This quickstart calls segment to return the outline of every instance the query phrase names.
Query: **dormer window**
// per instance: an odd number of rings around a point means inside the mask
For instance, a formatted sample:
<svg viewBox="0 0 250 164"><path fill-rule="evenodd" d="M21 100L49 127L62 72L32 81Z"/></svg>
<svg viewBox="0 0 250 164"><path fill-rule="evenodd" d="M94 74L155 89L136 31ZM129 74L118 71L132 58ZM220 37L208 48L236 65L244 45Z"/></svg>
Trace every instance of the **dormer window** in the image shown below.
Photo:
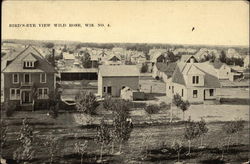
<svg viewBox="0 0 250 164"><path fill-rule="evenodd" d="M34 61L24 61L24 67L27 68L33 68L34 66Z"/></svg>
<svg viewBox="0 0 250 164"><path fill-rule="evenodd" d="M24 68L34 68L35 67L35 63L37 60L31 52L30 54L29 54L24 58L23 59L23 64Z"/></svg>
<svg viewBox="0 0 250 164"><path fill-rule="evenodd" d="M192 79L192 83L194 84L198 84L199 82L199 76L193 76Z"/></svg>

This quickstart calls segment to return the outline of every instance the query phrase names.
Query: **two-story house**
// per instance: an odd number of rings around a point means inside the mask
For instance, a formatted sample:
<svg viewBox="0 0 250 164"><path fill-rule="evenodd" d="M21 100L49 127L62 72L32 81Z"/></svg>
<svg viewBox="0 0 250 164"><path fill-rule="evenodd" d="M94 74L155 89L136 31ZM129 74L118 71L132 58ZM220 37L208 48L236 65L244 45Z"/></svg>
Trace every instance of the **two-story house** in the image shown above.
<svg viewBox="0 0 250 164"><path fill-rule="evenodd" d="M212 65L211 66L208 62L202 63L197 63L196 60L192 57L182 62L178 62L176 66L172 76L168 79L166 81L166 96L172 99L174 94L178 94L185 100L187 100L192 103L204 103L204 101L209 100L217 100L219 92L219 89L221 86L215 70Z"/></svg>
<svg viewBox="0 0 250 164"><path fill-rule="evenodd" d="M13 59L9 61L7 61L7 65L2 71L4 78L4 101L14 103L19 106L23 109L31 109L34 103L34 98L36 94L37 101L44 101L48 100L50 92L54 92L56 85L56 77L55 75L56 71L52 65L32 46L28 46Z"/></svg>

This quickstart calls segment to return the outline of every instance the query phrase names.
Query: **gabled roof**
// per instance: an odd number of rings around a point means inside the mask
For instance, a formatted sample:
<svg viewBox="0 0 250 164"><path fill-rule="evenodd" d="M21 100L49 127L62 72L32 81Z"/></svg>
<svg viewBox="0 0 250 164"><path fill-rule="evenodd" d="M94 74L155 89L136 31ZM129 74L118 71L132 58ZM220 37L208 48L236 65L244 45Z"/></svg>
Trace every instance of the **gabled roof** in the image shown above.
<svg viewBox="0 0 250 164"><path fill-rule="evenodd" d="M55 68L39 53L35 48L29 45L29 46L17 55L12 61L12 62L3 69L2 72L6 73L7 72L56 72ZM31 54L37 61L37 63L36 68L32 69L24 69L23 66L23 59L27 56Z"/></svg>
<svg viewBox="0 0 250 164"><path fill-rule="evenodd" d="M180 62L184 62L185 63L190 62L190 59L193 58L196 63L198 62L196 58L195 59L194 55L182 55L180 61Z"/></svg>
<svg viewBox="0 0 250 164"><path fill-rule="evenodd" d="M138 70L137 66L133 65L120 65L116 66L108 65L102 65L100 66L99 67L99 71L101 75L101 76L106 77L111 77L115 76L118 77L131 76L129 77L134 76L138 76L140 75L139 68Z"/></svg>
<svg viewBox="0 0 250 164"><path fill-rule="evenodd" d="M164 72L167 71L168 65L167 63L161 63L157 62L156 65L157 70L162 71L160 72Z"/></svg>
<svg viewBox="0 0 250 164"><path fill-rule="evenodd" d="M109 56L108 59L109 61L114 59L121 60L121 57L120 56L116 54L113 54Z"/></svg>
<svg viewBox="0 0 250 164"><path fill-rule="evenodd" d="M220 69L222 67L223 63L218 60L216 60L211 64L213 65L215 69Z"/></svg>
<svg viewBox="0 0 250 164"><path fill-rule="evenodd" d="M183 85L186 85L183 74L182 73L178 65L177 65L172 77L172 82L175 83Z"/></svg>
<svg viewBox="0 0 250 164"><path fill-rule="evenodd" d="M184 67L182 63L178 63L176 68L173 74L172 81L172 82L184 85L186 85L185 79L184 76L188 74L189 71L193 68L194 68L200 72L202 72L204 75L204 86L201 87L212 88L218 88L221 86L218 77L216 76L216 72L212 65L211 65L207 62L203 62L205 63L186 63ZM183 67L182 69L179 67Z"/></svg>
<svg viewBox="0 0 250 164"><path fill-rule="evenodd" d="M163 72L169 77L172 77L173 74L177 64L176 62L171 62L173 63L169 63L167 68L166 71Z"/></svg>
<svg viewBox="0 0 250 164"><path fill-rule="evenodd" d="M35 58L33 53L30 53L21 60L26 61L33 61L34 62L38 60Z"/></svg>

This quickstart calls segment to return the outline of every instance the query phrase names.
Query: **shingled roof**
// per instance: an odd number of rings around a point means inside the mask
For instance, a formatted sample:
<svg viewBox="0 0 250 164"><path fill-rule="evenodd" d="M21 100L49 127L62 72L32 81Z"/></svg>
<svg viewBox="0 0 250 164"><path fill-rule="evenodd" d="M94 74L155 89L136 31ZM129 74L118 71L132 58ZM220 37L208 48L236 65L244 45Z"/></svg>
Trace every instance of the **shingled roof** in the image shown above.
<svg viewBox="0 0 250 164"><path fill-rule="evenodd" d="M126 76L124 77L129 76L138 76L140 75L139 68L138 70L137 66L133 65L120 65L116 66L108 65L103 65L99 66L99 72L100 72L102 76L110 77L114 76L121 77Z"/></svg>
<svg viewBox="0 0 250 164"><path fill-rule="evenodd" d="M173 74L172 81L172 82L184 85L186 85L186 82L184 76L187 75L188 75L189 71L193 69L190 68L197 68L198 73L199 72L202 72L204 75L204 86L201 87L212 88L218 88L221 86L219 81L216 75L216 72L212 65L211 65L207 62L203 63L186 63L184 67L182 64L183 63L178 63L176 68ZM182 70L180 67L183 67Z"/></svg>
<svg viewBox="0 0 250 164"><path fill-rule="evenodd" d="M29 45L27 48L22 51L17 55L16 54L15 58L1 71L5 73L10 72L51 72L53 73L57 71L55 69L35 48ZM36 68L32 69L24 69L23 66L23 59L27 57L29 57L27 56L33 57L37 60L38 64L37 62Z"/></svg>

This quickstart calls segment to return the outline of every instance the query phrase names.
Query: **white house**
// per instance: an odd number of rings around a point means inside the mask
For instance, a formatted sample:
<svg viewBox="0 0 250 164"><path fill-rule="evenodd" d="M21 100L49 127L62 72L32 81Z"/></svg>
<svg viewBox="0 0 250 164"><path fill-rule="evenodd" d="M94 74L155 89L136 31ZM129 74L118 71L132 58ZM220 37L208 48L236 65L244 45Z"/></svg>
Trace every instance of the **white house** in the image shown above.
<svg viewBox="0 0 250 164"><path fill-rule="evenodd" d="M215 100L218 98L218 94L219 90L218 90L221 86L215 70L212 65L207 62L203 63L197 63L193 62L196 60L186 60L190 62L178 62L176 66L173 74L166 82L166 96L172 99L174 94L179 94L184 100L188 100L191 103L203 103L208 100Z"/></svg>

